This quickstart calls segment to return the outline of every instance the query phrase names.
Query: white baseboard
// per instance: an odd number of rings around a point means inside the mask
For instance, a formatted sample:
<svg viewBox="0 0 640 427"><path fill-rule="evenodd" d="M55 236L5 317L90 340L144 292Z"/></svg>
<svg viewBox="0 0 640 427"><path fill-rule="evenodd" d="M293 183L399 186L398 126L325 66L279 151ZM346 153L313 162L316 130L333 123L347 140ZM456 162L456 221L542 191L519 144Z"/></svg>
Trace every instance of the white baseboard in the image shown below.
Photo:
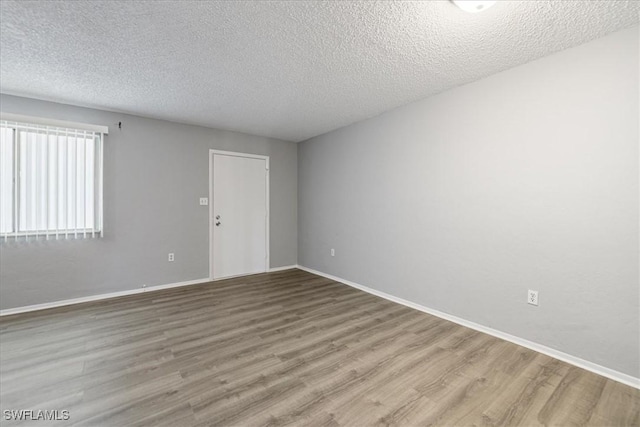
<svg viewBox="0 0 640 427"><path fill-rule="evenodd" d="M421 305L350 281L345 279L318 271L313 269L298 265L297 268L347 285L374 295L438 317L495 337L502 339L538 352L610 379L632 387L640 389L640 379L620 372L582 359L577 357L543 345L479 324L436 310Z"/></svg>
<svg viewBox="0 0 640 427"><path fill-rule="evenodd" d="M327 278L380 297L461 325L496 337L530 349L624 384L640 389L640 379L557 350L504 332L488 327L394 296L342 278L299 265L292 265L269 269L269 272L281 271L296 268ZM8 309L0 310L0 316L5 316L34 311L101 300L159 290L211 282L211 278L203 278L194 280L167 284L150 287L90 296Z"/></svg>
<svg viewBox="0 0 640 427"><path fill-rule="evenodd" d="M52 302L0 310L0 317L16 314L52 308L89 302L143 293L178 287L186 286L210 282L212 280L208 278L198 279L149 287L103 294L89 296Z"/></svg>
<svg viewBox="0 0 640 427"><path fill-rule="evenodd" d="M226 277L221 279L214 279L206 278L154 286L152 287L129 290L103 294L51 302L26 306L0 310L0 317L16 314L40 310L95 301L142 293L177 287L192 285L228 279L233 277ZM270 268L267 272L274 272L287 270L297 268L297 265Z"/></svg>
<svg viewBox="0 0 640 427"><path fill-rule="evenodd" d="M283 266L279 267L271 268L268 269L268 272L275 272L287 270L291 269L298 268L298 267L297 263L296 265Z"/></svg>

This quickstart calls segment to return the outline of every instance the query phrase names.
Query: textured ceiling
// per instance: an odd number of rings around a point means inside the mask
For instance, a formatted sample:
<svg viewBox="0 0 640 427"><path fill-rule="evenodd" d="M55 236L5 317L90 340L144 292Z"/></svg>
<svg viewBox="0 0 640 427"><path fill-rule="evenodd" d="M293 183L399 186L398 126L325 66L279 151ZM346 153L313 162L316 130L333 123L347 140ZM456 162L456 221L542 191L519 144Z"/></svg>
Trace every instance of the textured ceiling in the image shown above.
<svg viewBox="0 0 640 427"><path fill-rule="evenodd" d="M4 1L0 1L0 90L6 93L251 133L293 141L300 141L442 91L636 24L639 17L639 1L501 1L483 13L469 15L447 1L384 2L364 1L254 1Z"/></svg>

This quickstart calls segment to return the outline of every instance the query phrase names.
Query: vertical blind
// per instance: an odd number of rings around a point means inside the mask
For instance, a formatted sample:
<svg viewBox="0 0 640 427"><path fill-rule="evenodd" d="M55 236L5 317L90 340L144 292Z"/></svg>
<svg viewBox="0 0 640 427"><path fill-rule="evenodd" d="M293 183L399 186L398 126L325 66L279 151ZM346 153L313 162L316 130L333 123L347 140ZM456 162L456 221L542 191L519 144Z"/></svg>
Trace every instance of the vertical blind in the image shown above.
<svg viewBox="0 0 640 427"><path fill-rule="evenodd" d="M0 120L0 237L5 240L23 238L27 239L34 238L56 239L82 238L102 236L102 154L103 134L96 131Z"/></svg>

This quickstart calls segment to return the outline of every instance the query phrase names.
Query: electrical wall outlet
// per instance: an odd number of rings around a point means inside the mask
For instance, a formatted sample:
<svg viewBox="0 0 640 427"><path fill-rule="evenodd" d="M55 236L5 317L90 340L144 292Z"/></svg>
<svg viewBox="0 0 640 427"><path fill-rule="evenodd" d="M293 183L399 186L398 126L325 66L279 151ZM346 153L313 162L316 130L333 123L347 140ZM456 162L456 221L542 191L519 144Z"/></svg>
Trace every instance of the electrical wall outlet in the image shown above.
<svg viewBox="0 0 640 427"><path fill-rule="evenodd" d="M142 284L141 287L143 290L144 291L146 291L146 284Z"/></svg>
<svg viewBox="0 0 640 427"><path fill-rule="evenodd" d="M173 262L175 260L174 253L169 253L168 256L168 260L169 262Z"/></svg>
<svg viewBox="0 0 640 427"><path fill-rule="evenodd" d="M199 204L202 206L207 206L208 204L208 198L204 197L206 198L200 198L199 200Z"/></svg>
<svg viewBox="0 0 640 427"><path fill-rule="evenodd" d="M538 291L530 290L528 290L528 294L527 299L528 304L535 305L533 306L538 306Z"/></svg>
<svg viewBox="0 0 640 427"><path fill-rule="evenodd" d="M330 253L333 258L335 255L335 249L333 248L331 248Z"/></svg>

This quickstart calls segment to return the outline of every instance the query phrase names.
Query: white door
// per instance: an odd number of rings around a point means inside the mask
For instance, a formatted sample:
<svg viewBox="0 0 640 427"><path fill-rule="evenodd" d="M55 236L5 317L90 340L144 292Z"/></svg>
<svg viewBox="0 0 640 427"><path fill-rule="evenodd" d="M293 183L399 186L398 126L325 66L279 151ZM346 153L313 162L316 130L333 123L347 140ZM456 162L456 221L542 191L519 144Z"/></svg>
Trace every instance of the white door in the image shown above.
<svg viewBox="0 0 640 427"><path fill-rule="evenodd" d="M213 279L258 273L267 271L268 253L268 159L257 156L245 157L241 154L220 154L212 151L212 205L211 209L212 245L212 275Z"/></svg>

